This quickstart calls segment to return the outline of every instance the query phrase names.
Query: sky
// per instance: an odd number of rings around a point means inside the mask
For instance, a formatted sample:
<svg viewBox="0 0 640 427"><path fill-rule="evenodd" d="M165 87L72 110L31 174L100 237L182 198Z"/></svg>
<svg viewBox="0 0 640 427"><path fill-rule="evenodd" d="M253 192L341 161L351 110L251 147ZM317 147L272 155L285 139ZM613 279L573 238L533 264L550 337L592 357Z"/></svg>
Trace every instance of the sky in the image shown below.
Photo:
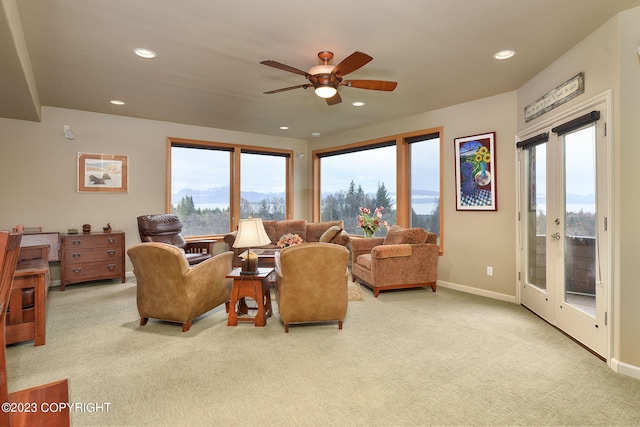
<svg viewBox="0 0 640 427"><path fill-rule="evenodd" d="M587 128L571 134L566 135L565 154L566 193L570 194L583 195L590 195L595 194L595 167L594 162L596 158L594 150L595 148L593 128ZM546 196L546 180L547 178L543 172L550 173L547 169L547 165L546 152L549 148L548 143L543 146L537 146L538 153L536 156L536 181L538 185L536 190L537 196Z"/></svg>
<svg viewBox="0 0 640 427"><path fill-rule="evenodd" d="M396 146L389 146L376 149L336 156L327 157L322 159L321 187L323 192L333 192L347 189L352 179L356 185L362 185L363 190L367 193L376 193L379 183L383 183L390 193L396 193ZM413 188L439 191L439 138L428 144L412 144L412 184Z"/></svg>
<svg viewBox="0 0 640 427"><path fill-rule="evenodd" d="M367 193L376 193L379 183L384 183L389 193L395 193L396 173L396 148L392 146L337 156L324 157L321 161L321 186L323 192L347 191L352 180ZM172 150L172 192L176 193L183 188L190 188L200 190L214 187L213 182L225 187L229 182L229 152L213 150L194 150L190 148L174 148ZM269 171L284 171L285 158L276 156L243 154L241 160L242 182L243 188L257 189L261 192L284 192L285 180L284 174ZM412 157L415 164L412 168L412 185L418 189L439 190L439 139L427 143L412 144Z"/></svg>

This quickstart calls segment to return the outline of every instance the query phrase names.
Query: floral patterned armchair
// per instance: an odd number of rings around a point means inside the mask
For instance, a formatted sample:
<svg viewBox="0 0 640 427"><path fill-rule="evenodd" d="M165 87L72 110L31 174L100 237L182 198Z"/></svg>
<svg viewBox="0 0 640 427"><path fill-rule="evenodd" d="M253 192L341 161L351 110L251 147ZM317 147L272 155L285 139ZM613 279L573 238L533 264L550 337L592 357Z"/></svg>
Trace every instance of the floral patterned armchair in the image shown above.
<svg viewBox="0 0 640 427"><path fill-rule="evenodd" d="M372 289L376 298L381 290L429 287L435 292L437 283L437 270L439 251L437 244L437 235L420 228L403 228L394 224L389 230L385 238L373 238L351 239L349 245L352 256L352 279Z"/></svg>

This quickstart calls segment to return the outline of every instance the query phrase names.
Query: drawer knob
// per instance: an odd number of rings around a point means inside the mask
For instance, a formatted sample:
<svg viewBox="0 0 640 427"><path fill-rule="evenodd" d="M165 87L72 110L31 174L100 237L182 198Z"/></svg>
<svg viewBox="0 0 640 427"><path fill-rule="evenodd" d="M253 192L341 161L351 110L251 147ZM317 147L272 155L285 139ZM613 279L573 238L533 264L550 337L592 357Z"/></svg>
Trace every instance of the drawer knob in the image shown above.
<svg viewBox="0 0 640 427"><path fill-rule="evenodd" d="M115 255L116 251L114 250L109 250L107 251L108 255Z"/></svg>
<svg viewBox="0 0 640 427"><path fill-rule="evenodd" d="M73 240L72 243L74 245L79 245L81 244L81 240Z"/></svg>
<svg viewBox="0 0 640 427"><path fill-rule="evenodd" d="M115 238L109 238L108 241L108 243L112 244L115 243Z"/></svg>
<svg viewBox="0 0 640 427"><path fill-rule="evenodd" d="M80 253L73 253L72 256L74 258L79 258L83 255Z"/></svg>
<svg viewBox="0 0 640 427"><path fill-rule="evenodd" d="M82 268L74 268L73 267L72 272L77 273L81 272L82 270Z"/></svg>
<svg viewBox="0 0 640 427"><path fill-rule="evenodd" d="M114 270L116 266L115 264L108 264L107 267L110 270Z"/></svg>

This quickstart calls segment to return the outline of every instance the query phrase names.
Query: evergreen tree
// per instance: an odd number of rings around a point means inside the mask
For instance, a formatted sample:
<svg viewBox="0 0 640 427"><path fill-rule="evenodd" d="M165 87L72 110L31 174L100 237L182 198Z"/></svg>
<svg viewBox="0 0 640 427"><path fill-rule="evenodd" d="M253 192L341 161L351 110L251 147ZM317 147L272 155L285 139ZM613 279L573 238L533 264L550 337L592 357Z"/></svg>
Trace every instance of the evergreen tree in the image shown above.
<svg viewBox="0 0 640 427"><path fill-rule="evenodd" d="M378 189L376 195L375 203L375 207L379 207L381 206L390 211L391 205L392 207L392 202L388 192L383 182L378 182Z"/></svg>
<svg viewBox="0 0 640 427"><path fill-rule="evenodd" d="M192 196L186 194L179 202L176 209L177 214L182 218L185 218L192 214L196 212L196 211Z"/></svg>
<svg viewBox="0 0 640 427"><path fill-rule="evenodd" d="M345 196L345 204L343 213L343 217L354 217L358 214L361 203L362 197L359 192L363 193L361 186L357 191L355 182L352 180L349 186L349 188Z"/></svg>

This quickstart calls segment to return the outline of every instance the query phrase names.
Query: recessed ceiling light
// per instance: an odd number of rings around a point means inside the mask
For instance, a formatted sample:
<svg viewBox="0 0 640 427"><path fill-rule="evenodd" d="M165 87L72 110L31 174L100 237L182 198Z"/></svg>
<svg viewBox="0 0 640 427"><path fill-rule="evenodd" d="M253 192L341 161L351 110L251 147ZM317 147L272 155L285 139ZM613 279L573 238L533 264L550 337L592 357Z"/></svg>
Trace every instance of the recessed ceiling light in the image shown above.
<svg viewBox="0 0 640 427"><path fill-rule="evenodd" d="M290 128L287 126L280 126L280 129L283 130L287 130Z"/></svg>
<svg viewBox="0 0 640 427"><path fill-rule="evenodd" d="M356 107L360 107L365 105L365 103L361 101L355 101L357 102L353 102L352 105Z"/></svg>
<svg viewBox="0 0 640 427"><path fill-rule="evenodd" d="M125 102L120 100L117 100L113 99L115 100L110 100L110 103L114 105L125 105Z"/></svg>
<svg viewBox="0 0 640 427"><path fill-rule="evenodd" d="M493 56L494 59L501 60L508 59L514 56L517 53L513 50L507 49L508 50L503 50L496 52Z"/></svg>
<svg viewBox="0 0 640 427"><path fill-rule="evenodd" d="M132 51L138 56L147 59L152 59L157 57L157 55L154 51L144 48L136 48Z"/></svg>
<svg viewBox="0 0 640 427"><path fill-rule="evenodd" d="M310 135L313 137L319 137L321 134L318 132L314 132Z"/></svg>

